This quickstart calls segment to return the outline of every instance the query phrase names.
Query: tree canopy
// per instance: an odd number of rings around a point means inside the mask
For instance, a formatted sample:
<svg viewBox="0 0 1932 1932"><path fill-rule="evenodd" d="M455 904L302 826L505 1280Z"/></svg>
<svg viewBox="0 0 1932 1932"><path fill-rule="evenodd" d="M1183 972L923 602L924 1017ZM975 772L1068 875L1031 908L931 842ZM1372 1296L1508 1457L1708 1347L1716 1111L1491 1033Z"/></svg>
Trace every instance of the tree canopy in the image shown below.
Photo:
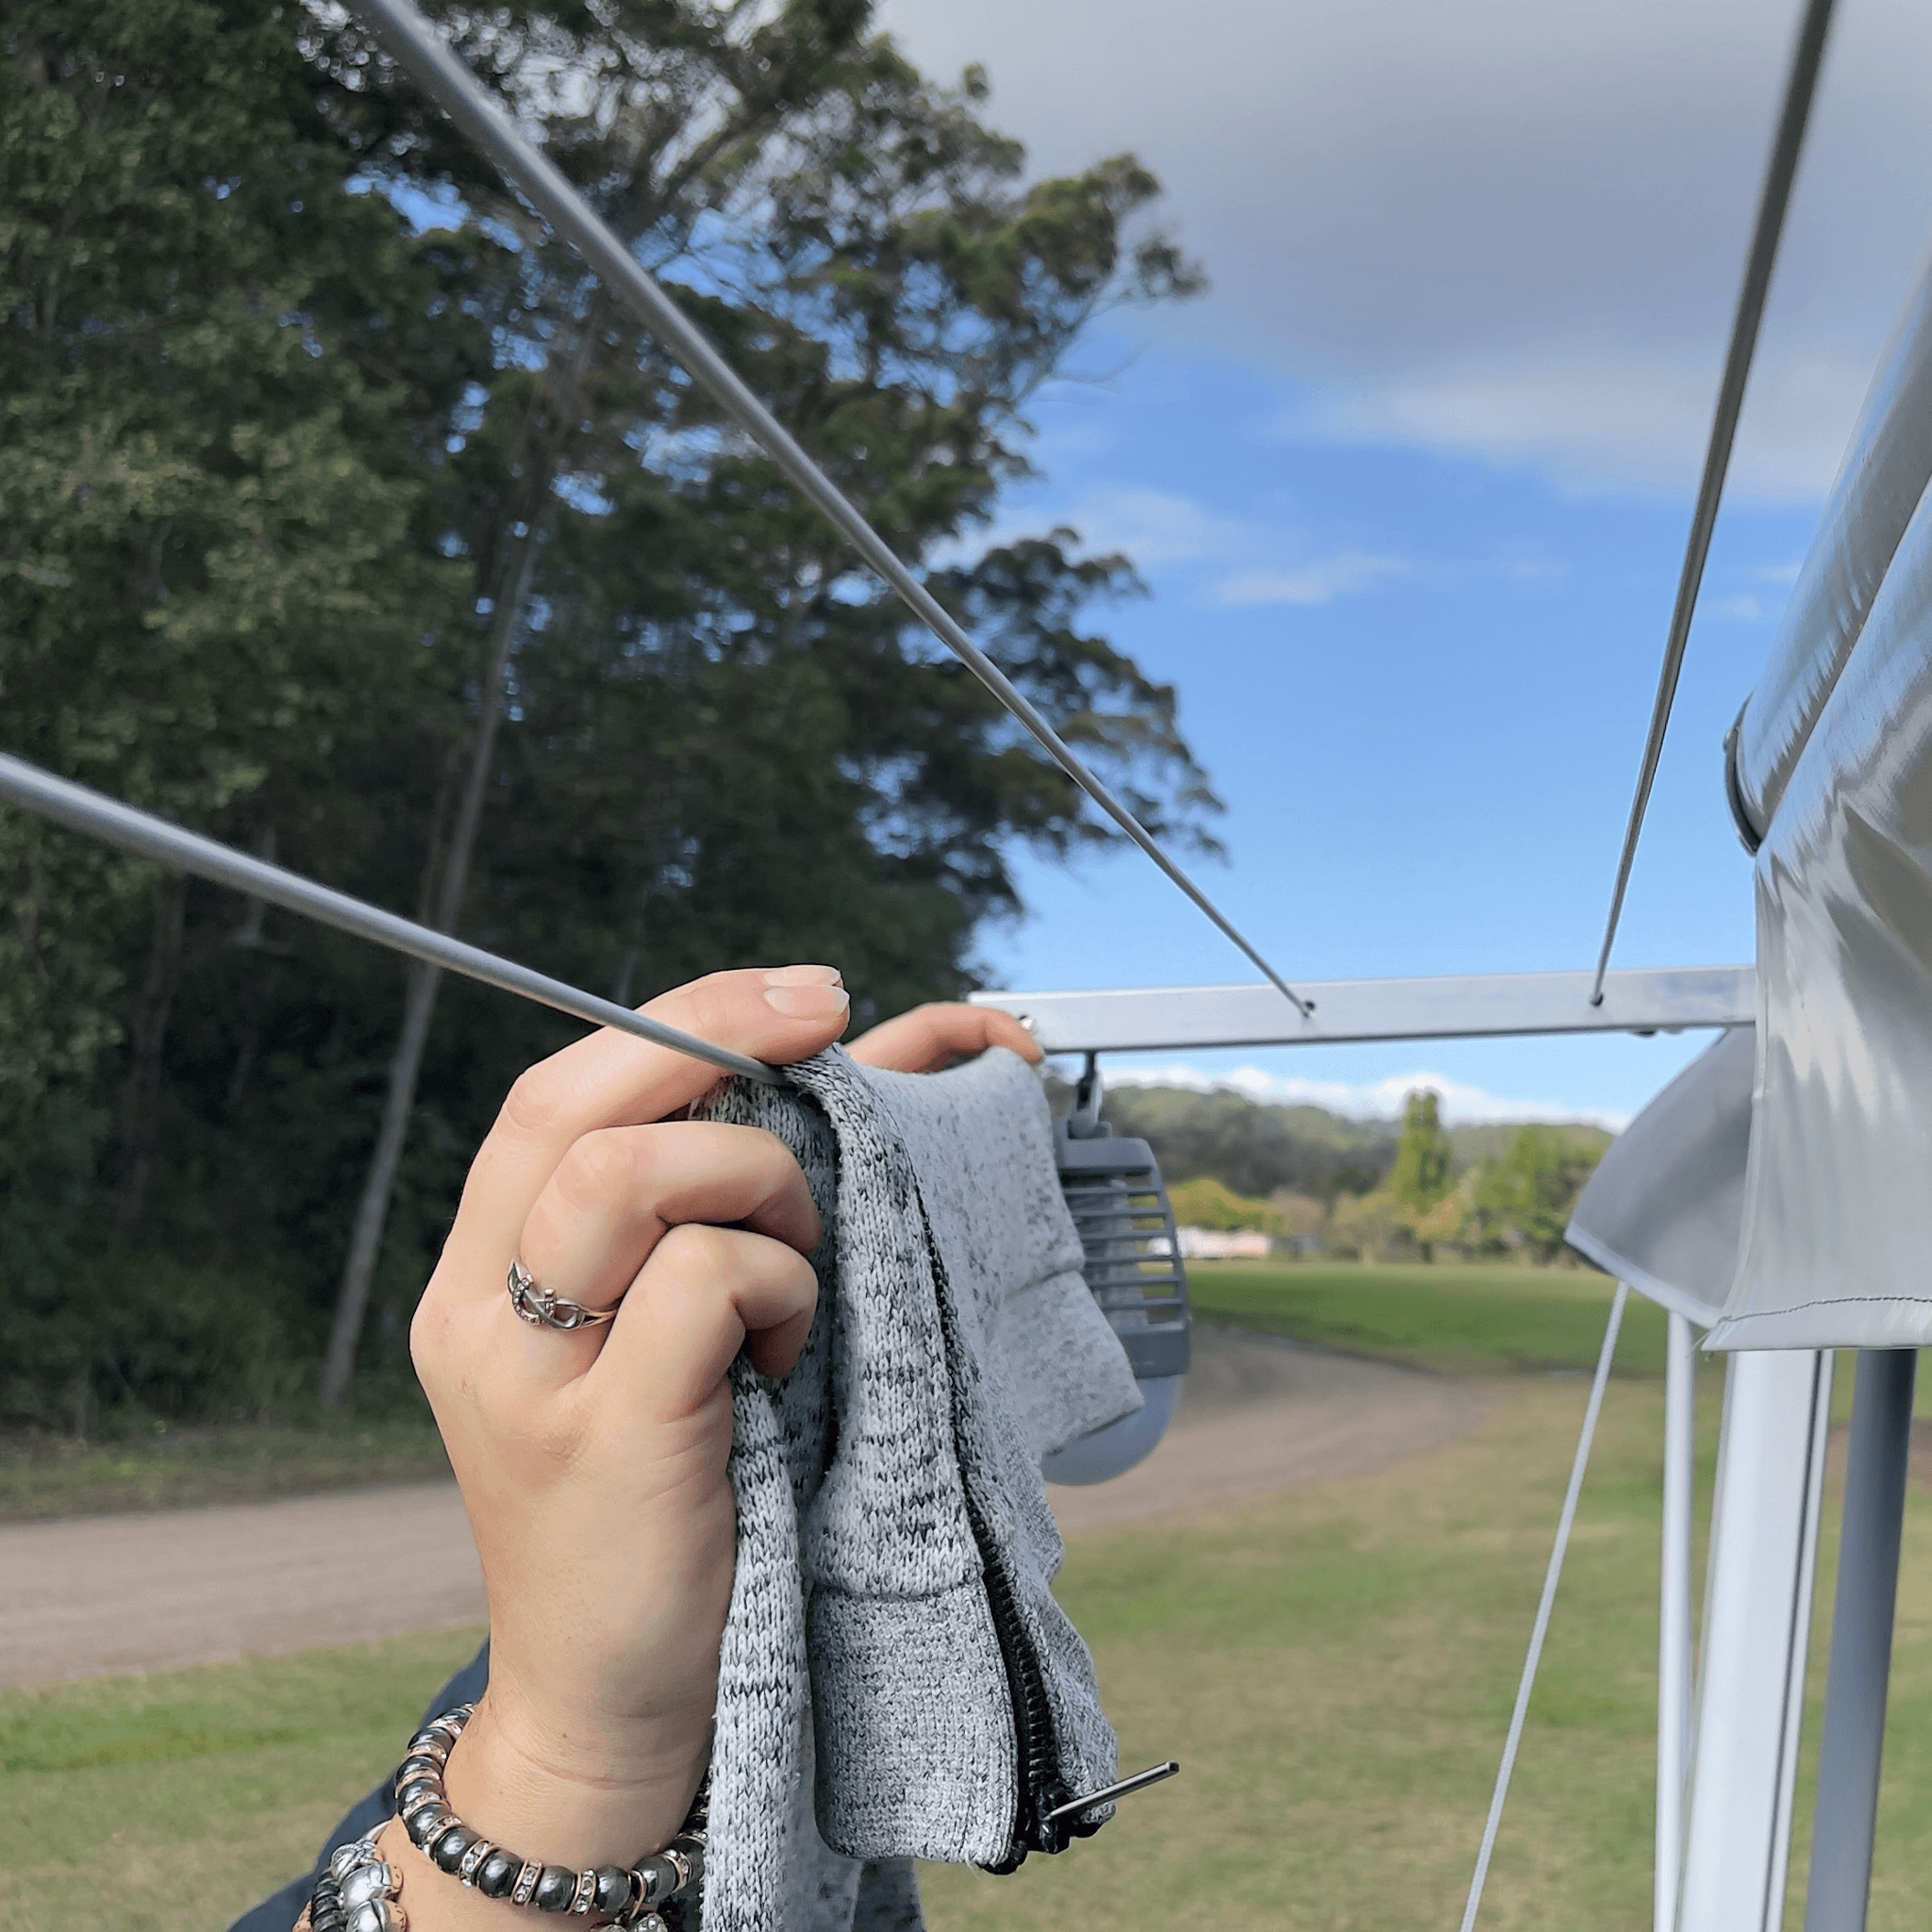
<svg viewBox="0 0 1932 1932"><path fill-rule="evenodd" d="M976 934L1020 909L1008 862L1016 843L1064 855L1103 835L977 684L930 646L783 483L335 8L259 0L8 0L0 76L0 737L8 750L420 918L449 896L464 936L626 1001L717 965L804 957L841 964L861 1017L974 984ZM1091 625L1092 608L1139 590L1127 559L1088 555L1072 530L991 546L981 534L1027 464L1027 402L1108 306L1185 295L1194 272L1148 220L1158 184L1128 156L1046 181L984 119L983 77L942 86L915 71L855 0L557 0L434 11L458 46L1014 680L1159 829L1203 841L1215 801L1179 730L1175 700ZM404 996L396 961L0 811L10 918L0 931L0 1406L10 1418L83 1426L104 1402L175 1409L271 1399L214 1339L243 1335L251 1362L313 1356L375 1131ZM569 1036L569 1024L468 986L449 987L426 1049L381 1259L365 1367L399 1366L404 1319L445 1222L465 1155L517 1066ZM474 858L458 837L470 771L483 774Z"/></svg>

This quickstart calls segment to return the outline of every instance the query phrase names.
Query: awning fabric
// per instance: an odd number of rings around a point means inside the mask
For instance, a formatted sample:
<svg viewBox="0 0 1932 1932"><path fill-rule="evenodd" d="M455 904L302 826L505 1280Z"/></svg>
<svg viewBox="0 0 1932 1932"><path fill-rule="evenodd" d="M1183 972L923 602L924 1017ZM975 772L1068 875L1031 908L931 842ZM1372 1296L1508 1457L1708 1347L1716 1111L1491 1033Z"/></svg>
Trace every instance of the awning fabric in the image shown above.
<svg viewBox="0 0 1932 1932"><path fill-rule="evenodd" d="M1706 1346L1722 1349L1932 1346L1932 270L1919 283L1889 344L1765 670L1738 724L1730 777L1734 807L1756 851L1757 1025L1724 1038L1666 1090L1615 1144L1577 1206L1572 1241L1641 1291L1711 1325Z"/></svg>
<svg viewBox="0 0 1932 1932"><path fill-rule="evenodd" d="M1566 1237L1573 1247L1633 1290L1707 1328L1717 1322L1736 1272L1750 1133L1755 1059L1753 1028L1730 1029L1668 1085L1609 1147L1578 1199Z"/></svg>
<svg viewBox="0 0 1932 1932"><path fill-rule="evenodd" d="M1886 573L1858 638L1792 768L1757 858L1759 1025L1753 1127L1737 1274L1710 1347L1902 1347L1932 1344L1932 502L1922 500Z"/></svg>
<svg viewBox="0 0 1932 1932"><path fill-rule="evenodd" d="M1932 266L1928 268L1893 330L1761 676L1740 721L1736 766L1739 804L1758 836L1769 826L1795 766L1856 645L1902 539L1932 475Z"/></svg>

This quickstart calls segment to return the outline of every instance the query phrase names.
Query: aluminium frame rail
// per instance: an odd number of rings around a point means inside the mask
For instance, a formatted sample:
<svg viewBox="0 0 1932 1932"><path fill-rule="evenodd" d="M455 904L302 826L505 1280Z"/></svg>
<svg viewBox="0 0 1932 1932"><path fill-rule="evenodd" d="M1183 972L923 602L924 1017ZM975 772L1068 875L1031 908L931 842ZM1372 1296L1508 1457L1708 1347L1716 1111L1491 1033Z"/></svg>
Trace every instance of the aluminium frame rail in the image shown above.
<svg viewBox="0 0 1932 1932"><path fill-rule="evenodd" d="M1756 970L1747 964L1612 971L1593 1005L1591 972L1564 972L1304 982L1313 1012L1300 1016L1270 986L1254 984L1042 991L982 991L969 995L973 1004L1005 1010L1026 1021L1049 1054L1246 1046L1311 1045L1357 1041L1728 1028L1756 1024Z"/></svg>

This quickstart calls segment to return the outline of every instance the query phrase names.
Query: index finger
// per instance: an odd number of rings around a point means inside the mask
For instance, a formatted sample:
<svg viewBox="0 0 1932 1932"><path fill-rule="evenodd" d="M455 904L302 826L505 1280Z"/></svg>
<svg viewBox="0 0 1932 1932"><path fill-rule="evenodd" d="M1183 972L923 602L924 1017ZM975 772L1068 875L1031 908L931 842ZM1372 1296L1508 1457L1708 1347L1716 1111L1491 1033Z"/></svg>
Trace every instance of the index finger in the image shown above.
<svg viewBox="0 0 1932 1932"><path fill-rule="evenodd" d="M917 1074L942 1069L956 1058L975 1055L991 1046L1005 1046L1031 1063L1040 1061L1042 1052L1027 1028L1016 1018L998 1008L942 1003L924 1006L877 1025L857 1040L849 1050L855 1059L878 1067Z"/></svg>
<svg viewBox="0 0 1932 1932"><path fill-rule="evenodd" d="M514 1084L470 1172L445 1252L480 1265L506 1265L526 1216L568 1148L584 1134L604 1127L641 1124L663 1119L705 1093L720 1077L709 1065L635 1037L601 1030L528 1069ZM724 972L673 990L640 1009L699 1037L776 1064L793 1062L827 1046L842 1033L850 1006L835 969L819 965Z"/></svg>

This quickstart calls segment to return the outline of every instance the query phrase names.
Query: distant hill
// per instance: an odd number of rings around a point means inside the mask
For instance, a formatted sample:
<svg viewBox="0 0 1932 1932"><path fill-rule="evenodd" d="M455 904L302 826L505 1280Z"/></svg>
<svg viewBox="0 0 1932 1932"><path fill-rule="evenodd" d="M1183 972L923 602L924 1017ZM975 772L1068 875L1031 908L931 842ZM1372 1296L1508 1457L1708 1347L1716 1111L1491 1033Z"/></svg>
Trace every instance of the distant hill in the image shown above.
<svg viewBox="0 0 1932 1932"><path fill-rule="evenodd" d="M1384 1183L1392 1168L1401 1129L1397 1121L1348 1119L1314 1106L1258 1103L1237 1091L1121 1085L1107 1089L1104 1114L1117 1132L1148 1140L1170 1184L1210 1175L1240 1195L1265 1198L1283 1191L1321 1199L1338 1192L1363 1194ZM1516 1129L1516 1123L1451 1127L1452 1167L1458 1174L1483 1159L1501 1156ZM1555 1132L1594 1159L1614 1137L1601 1128L1574 1123L1555 1124ZM1056 1100L1056 1110L1064 1110L1068 1101L1063 1088Z"/></svg>

